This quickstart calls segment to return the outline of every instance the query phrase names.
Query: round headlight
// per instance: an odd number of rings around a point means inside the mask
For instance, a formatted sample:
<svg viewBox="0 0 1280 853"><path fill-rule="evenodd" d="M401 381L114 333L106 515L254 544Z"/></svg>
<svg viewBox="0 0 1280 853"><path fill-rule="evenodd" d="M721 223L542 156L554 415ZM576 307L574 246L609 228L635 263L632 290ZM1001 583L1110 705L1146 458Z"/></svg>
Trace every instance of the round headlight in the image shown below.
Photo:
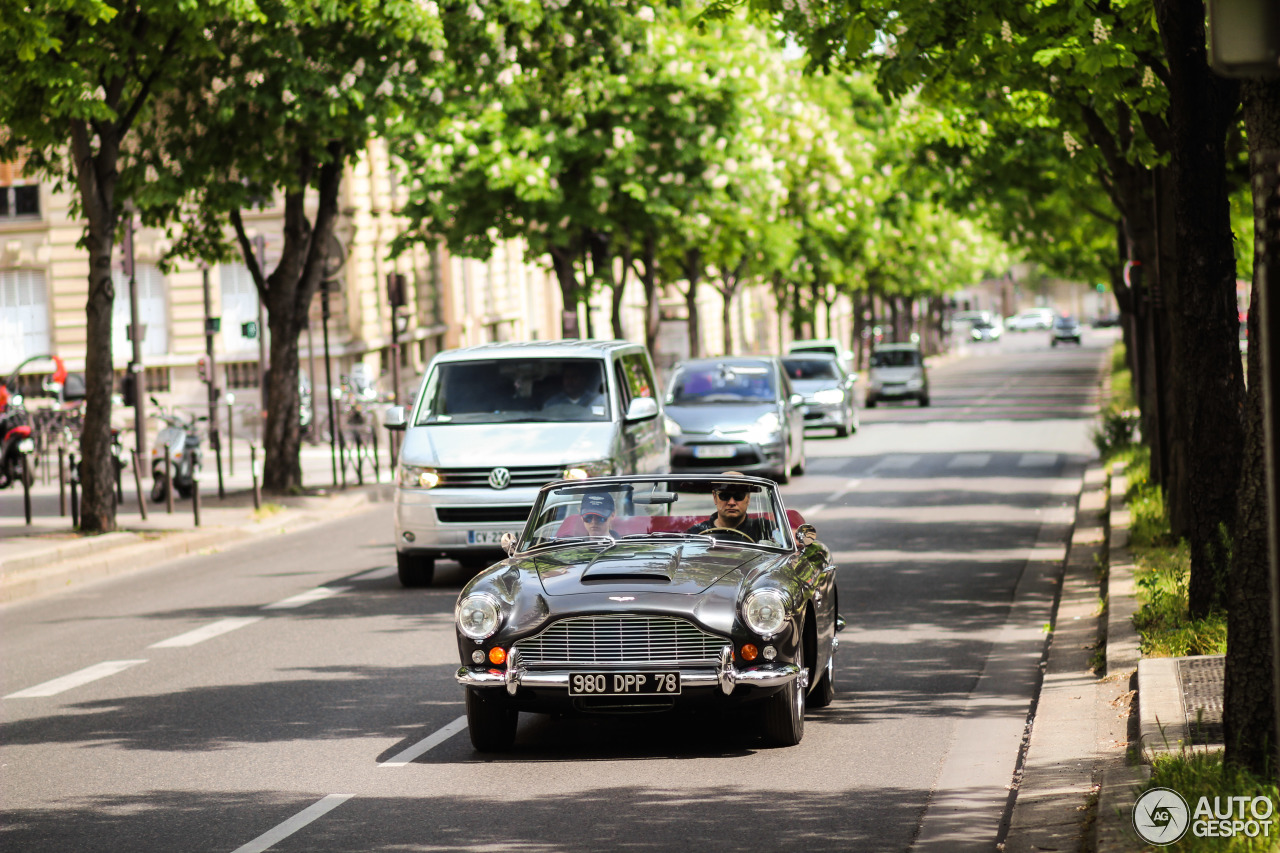
<svg viewBox="0 0 1280 853"><path fill-rule="evenodd" d="M756 421L756 426L761 430L765 432L776 432L781 429L782 423L778 416L775 412L767 412Z"/></svg>
<svg viewBox="0 0 1280 853"><path fill-rule="evenodd" d="M460 602L457 609L456 620L459 630L467 637L477 640L486 639L496 631L499 623L499 609L497 601L490 595L482 593L468 595Z"/></svg>
<svg viewBox="0 0 1280 853"><path fill-rule="evenodd" d="M668 437L675 437L682 434L682 430L679 424L669 416L664 416L664 428Z"/></svg>
<svg viewBox="0 0 1280 853"><path fill-rule="evenodd" d="M780 590L769 588L755 590L747 596L743 605L743 617L748 628L755 633L764 636L776 634L784 624L786 617L786 598Z"/></svg>

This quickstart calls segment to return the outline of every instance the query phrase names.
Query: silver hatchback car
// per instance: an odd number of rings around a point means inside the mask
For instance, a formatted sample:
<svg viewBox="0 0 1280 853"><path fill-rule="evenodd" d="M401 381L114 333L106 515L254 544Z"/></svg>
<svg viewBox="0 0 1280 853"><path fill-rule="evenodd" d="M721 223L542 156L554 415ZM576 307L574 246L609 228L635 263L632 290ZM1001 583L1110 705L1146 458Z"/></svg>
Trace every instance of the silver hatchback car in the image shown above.
<svg viewBox="0 0 1280 853"><path fill-rule="evenodd" d="M404 586L423 586L431 583L436 558L454 558L468 568L478 569L502 557L501 534L524 523L541 486L554 480L637 473L666 473L670 466L670 446L649 354L643 345L622 341L571 341L490 344L443 352L433 359L413 407L388 410L386 427L406 431L398 462L394 513L398 571Z"/></svg>

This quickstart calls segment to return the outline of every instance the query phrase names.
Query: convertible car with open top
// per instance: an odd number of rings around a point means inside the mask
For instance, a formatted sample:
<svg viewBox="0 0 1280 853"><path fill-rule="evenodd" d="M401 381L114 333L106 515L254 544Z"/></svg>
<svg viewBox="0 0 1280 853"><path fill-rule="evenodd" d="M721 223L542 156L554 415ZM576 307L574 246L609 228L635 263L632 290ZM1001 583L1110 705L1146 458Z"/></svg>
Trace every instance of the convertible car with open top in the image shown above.
<svg viewBox="0 0 1280 853"><path fill-rule="evenodd" d="M752 714L759 732L771 745L792 746L802 740L806 706L823 707L834 699L834 656L840 627L835 571L829 550L817 540L817 531L794 511L786 510L775 482L733 473L607 477L553 482L541 489L523 532L503 536L509 556L473 578L461 592L454 612L461 663L456 678L465 687L467 716L472 744L480 751L507 751L514 743L519 713L634 713L694 709Z"/></svg>

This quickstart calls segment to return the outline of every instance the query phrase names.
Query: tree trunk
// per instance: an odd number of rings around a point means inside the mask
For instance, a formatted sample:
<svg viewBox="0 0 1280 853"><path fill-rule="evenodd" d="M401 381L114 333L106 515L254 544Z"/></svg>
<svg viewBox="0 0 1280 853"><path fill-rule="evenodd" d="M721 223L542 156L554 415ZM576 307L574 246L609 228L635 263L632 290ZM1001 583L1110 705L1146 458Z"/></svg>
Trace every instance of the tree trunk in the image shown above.
<svg viewBox="0 0 1280 853"><path fill-rule="evenodd" d="M86 307L85 400L80 442L80 474L81 480L80 529L91 534L115 531L117 507L111 451L111 416L114 373L112 350L112 319L115 294L111 266L114 233L117 221L114 199L118 140L109 132L100 132L98 152L94 153L89 140L90 131L83 122L74 122L72 132L72 147L75 159L75 177L84 213L88 221L85 240L89 255L88 297ZM146 394L144 374L139 374L138 395Z"/></svg>
<svg viewBox="0 0 1280 853"><path fill-rule="evenodd" d="M643 255L644 273L641 277L645 299L645 341L651 356L657 365L659 359L658 346L661 318L660 293L657 280L656 259L656 237L650 233L646 235L643 247Z"/></svg>
<svg viewBox="0 0 1280 853"><path fill-rule="evenodd" d="M553 247L550 251L553 268L561 291L563 308L562 315L562 338L569 339L581 337L577 317L577 310L580 290L574 263L577 252L571 247Z"/></svg>
<svg viewBox="0 0 1280 853"><path fill-rule="evenodd" d="M701 250L693 249L687 252L685 258L685 274L687 282L687 288L685 292L687 315L687 330L690 358L697 358L702 355L701 334L698 312L697 296L699 283L703 273L702 255Z"/></svg>
<svg viewBox="0 0 1280 853"><path fill-rule="evenodd" d="M1225 160L1225 137L1238 105L1238 84L1213 75L1207 64L1203 2L1199 0L1155 0L1156 15L1169 68L1172 187L1176 225L1177 291L1169 294L1171 312L1172 376L1178 385L1176 416L1182 421L1180 444L1172 456L1176 466L1185 459L1186 477L1177 481L1189 513L1191 565L1189 603L1192 616L1202 616L1221 603L1226 560L1221 530L1235 518L1235 489L1241 469L1243 380L1238 347L1234 249L1229 210Z"/></svg>
<svg viewBox="0 0 1280 853"><path fill-rule="evenodd" d="M630 266L630 247L623 250L621 269L621 277L615 281L613 273L613 266L611 257L607 262L609 266L609 276L612 299L611 300L611 319L613 338L621 340L626 339L622 318L622 309Z"/></svg>
<svg viewBox="0 0 1280 853"><path fill-rule="evenodd" d="M1275 780L1280 763L1276 710L1276 612L1280 578L1272 577L1268 530L1270 507L1266 484L1269 461L1266 447L1268 426L1275 442L1275 399L1270 401L1272 423L1265 423L1269 380L1264 369L1275 370L1279 342L1261 324L1278 313L1276 304L1263 304L1280 293L1280 175L1280 81L1254 80L1243 84L1244 113L1251 155L1255 232L1254 277L1248 321L1248 382L1246 396L1246 446L1238 500L1239 514L1234 531L1232 571L1228 579L1228 640L1224 694L1225 762ZM1258 341L1266 333L1270 364L1263 366Z"/></svg>

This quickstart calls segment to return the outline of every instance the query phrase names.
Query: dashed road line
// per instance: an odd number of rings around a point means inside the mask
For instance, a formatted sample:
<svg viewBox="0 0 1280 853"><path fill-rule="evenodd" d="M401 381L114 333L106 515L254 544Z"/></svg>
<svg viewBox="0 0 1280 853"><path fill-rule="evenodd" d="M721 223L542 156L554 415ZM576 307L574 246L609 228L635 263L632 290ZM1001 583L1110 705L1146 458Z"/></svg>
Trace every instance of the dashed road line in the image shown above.
<svg viewBox="0 0 1280 853"><path fill-rule="evenodd" d="M394 576L398 573L396 567L388 566L371 570L351 578L352 581L368 581L386 579Z"/></svg>
<svg viewBox="0 0 1280 853"><path fill-rule="evenodd" d="M380 763L378 767L399 767L407 765L431 749L447 740L467 727L467 720L466 716L461 716L418 743L406 749L384 762Z"/></svg>
<svg viewBox="0 0 1280 853"><path fill-rule="evenodd" d="M47 697L56 695L65 691L120 672L138 664L145 663L145 659L106 661L26 689L7 695L4 699Z"/></svg>
<svg viewBox="0 0 1280 853"><path fill-rule="evenodd" d="M354 796L350 794L330 794L274 828L235 850L234 853L262 853L284 839L300 830Z"/></svg>
<svg viewBox="0 0 1280 853"><path fill-rule="evenodd" d="M1018 467L1024 468L1029 467L1050 467L1056 464L1058 460L1058 454L1054 453L1026 453L1021 456L1018 463Z"/></svg>
<svg viewBox="0 0 1280 853"><path fill-rule="evenodd" d="M992 454L986 453L970 453L966 454L958 454L948 463L947 468L952 469L972 469L985 467L991 462Z"/></svg>
<svg viewBox="0 0 1280 853"><path fill-rule="evenodd" d="M321 586L276 602L261 607L266 610L299 608L307 604L349 591L351 587L341 586L329 587Z"/></svg>
<svg viewBox="0 0 1280 853"><path fill-rule="evenodd" d="M237 617L224 619L184 633L153 644L147 648L163 648L188 647L262 620L264 617L257 616L253 617Z"/></svg>

